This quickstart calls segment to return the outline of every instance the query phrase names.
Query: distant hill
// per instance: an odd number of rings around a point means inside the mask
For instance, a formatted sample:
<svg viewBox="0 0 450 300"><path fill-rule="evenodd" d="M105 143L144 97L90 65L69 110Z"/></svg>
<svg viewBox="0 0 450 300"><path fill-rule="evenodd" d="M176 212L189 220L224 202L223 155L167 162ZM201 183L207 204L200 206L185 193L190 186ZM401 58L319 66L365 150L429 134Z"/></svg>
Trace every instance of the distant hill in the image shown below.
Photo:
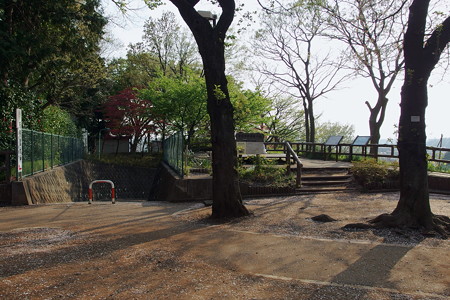
<svg viewBox="0 0 450 300"><path fill-rule="evenodd" d="M430 146L437 147L440 141L440 139L428 139L427 142L427 146ZM442 141L442 148L450 148L450 138L443 138Z"/></svg>
<svg viewBox="0 0 450 300"><path fill-rule="evenodd" d="M428 139L427 142L427 146L437 147L440 141L440 139L435 138L433 139ZM442 141L442 148L450 148L450 138L443 138ZM395 141L390 141L386 139L380 139L380 144L391 144L397 142Z"/></svg>

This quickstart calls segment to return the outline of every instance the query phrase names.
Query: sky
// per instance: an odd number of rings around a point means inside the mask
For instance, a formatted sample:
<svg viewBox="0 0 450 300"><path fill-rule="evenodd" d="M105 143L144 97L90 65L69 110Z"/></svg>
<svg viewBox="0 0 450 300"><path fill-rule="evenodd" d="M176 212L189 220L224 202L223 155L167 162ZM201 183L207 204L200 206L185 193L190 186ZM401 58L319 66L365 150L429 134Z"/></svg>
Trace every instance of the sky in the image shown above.
<svg viewBox="0 0 450 300"><path fill-rule="evenodd" d="M376 92L369 79L362 78L345 82L344 87L328 94L326 98L315 100L315 112L320 115L319 122L336 122L353 125L355 129L355 135L369 135L369 128L368 124L369 110L365 103L367 101L374 105L377 97ZM102 0L105 11L112 21L108 26L108 30L115 41L114 46L109 48L105 56L110 57L125 57L127 46L131 43L142 42L143 26L148 17L158 18L163 11L169 10L178 13L174 6L168 0L166 5L154 11L149 10L142 0L130 0L130 7L134 8L124 17L114 6L110 0ZM428 91L429 101L426 113L427 135L429 139L433 138L450 137L450 71L442 77L442 70L435 70L430 79ZM381 139L395 138L395 126L398 122L400 114L400 92L403 76L400 77L388 95L389 100L385 120L381 129ZM212 10L218 13L219 9L207 5L199 6L206 1L201 1L197 8L199 10ZM246 0L248 7L257 7L256 0ZM183 24L181 17L179 23Z"/></svg>

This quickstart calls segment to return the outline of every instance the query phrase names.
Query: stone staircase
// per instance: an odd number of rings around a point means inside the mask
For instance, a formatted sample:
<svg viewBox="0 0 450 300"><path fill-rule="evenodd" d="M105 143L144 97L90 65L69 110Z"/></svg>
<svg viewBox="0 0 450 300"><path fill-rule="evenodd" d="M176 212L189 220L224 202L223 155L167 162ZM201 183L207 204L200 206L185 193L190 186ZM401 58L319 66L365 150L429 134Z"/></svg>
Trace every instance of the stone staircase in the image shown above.
<svg viewBox="0 0 450 300"><path fill-rule="evenodd" d="M324 193L345 191L354 190L355 188L353 183L352 176L349 172L349 168L302 168L302 188L297 188L296 192L297 194L310 193Z"/></svg>

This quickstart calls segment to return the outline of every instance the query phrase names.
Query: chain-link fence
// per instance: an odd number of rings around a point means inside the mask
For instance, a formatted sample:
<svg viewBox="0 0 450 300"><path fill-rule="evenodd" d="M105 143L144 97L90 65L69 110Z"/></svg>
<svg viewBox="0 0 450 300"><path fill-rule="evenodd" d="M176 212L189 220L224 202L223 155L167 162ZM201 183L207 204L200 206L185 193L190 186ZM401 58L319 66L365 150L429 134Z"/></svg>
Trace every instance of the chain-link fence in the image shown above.
<svg viewBox="0 0 450 300"><path fill-rule="evenodd" d="M83 158L84 151L84 147L82 139L50 134L26 129L22 129L22 176L26 176L52 168L55 166L66 164Z"/></svg>
<svg viewBox="0 0 450 300"><path fill-rule="evenodd" d="M179 176L184 177L184 144L182 132L178 132L163 141L163 159Z"/></svg>

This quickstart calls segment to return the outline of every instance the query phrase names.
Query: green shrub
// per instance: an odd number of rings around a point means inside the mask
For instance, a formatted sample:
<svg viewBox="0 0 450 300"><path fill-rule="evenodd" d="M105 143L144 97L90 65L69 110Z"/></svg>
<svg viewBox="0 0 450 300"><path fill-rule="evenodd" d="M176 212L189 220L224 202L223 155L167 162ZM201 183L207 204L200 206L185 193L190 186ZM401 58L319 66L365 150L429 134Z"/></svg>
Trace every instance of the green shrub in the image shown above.
<svg viewBox="0 0 450 300"><path fill-rule="evenodd" d="M241 157L238 160L238 161L240 165L244 164L253 165L258 168L262 166L273 165L276 163L259 155L251 155L253 156Z"/></svg>
<svg viewBox="0 0 450 300"><path fill-rule="evenodd" d="M428 171L433 172L450 173L450 164L444 163L428 162Z"/></svg>
<svg viewBox="0 0 450 300"><path fill-rule="evenodd" d="M251 156L243 159L242 158L240 163L253 164L254 166L247 168L240 166L238 170L240 180L256 184L276 186L289 186L295 183L295 179L293 174L286 175L286 169L274 166L274 162L268 160L263 157L259 156Z"/></svg>
<svg viewBox="0 0 450 300"><path fill-rule="evenodd" d="M155 167L160 163L161 159L161 154L146 154L142 155L141 153L125 153L121 154L102 154L99 160L97 154L89 155L87 158L88 160L111 164L126 166L144 167L151 168Z"/></svg>
<svg viewBox="0 0 450 300"><path fill-rule="evenodd" d="M399 178L399 168L397 162L391 162L377 161L373 159L366 159L359 161L354 161L353 166L351 170L357 182L364 186L374 184L381 184L386 183L392 181L397 181Z"/></svg>
<svg viewBox="0 0 450 300"><path fill-rule="evenodd" d="M277 168L273 166L263 166L256 168L257 167L247 168L239 168L238 171L240 180L256 184L276 186L289 186L295 183L294 179L294 175L286 175L286 170L283 168Z"/></svg>

